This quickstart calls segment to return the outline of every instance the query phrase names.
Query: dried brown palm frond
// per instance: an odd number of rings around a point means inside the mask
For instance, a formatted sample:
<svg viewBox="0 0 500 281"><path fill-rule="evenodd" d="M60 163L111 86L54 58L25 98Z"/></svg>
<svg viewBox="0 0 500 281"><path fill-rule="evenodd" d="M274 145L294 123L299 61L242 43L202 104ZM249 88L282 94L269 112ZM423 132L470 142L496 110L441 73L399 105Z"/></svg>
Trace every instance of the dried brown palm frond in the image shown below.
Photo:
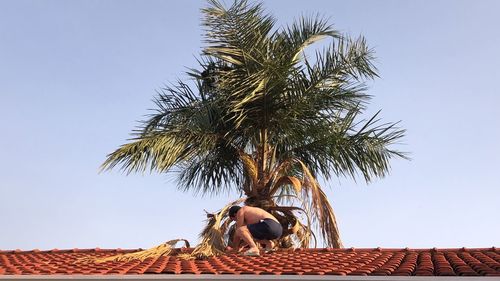
<svg viewBox="0 0 500 281"><path fill-rule="evenodd" d="M207 225L200 234L202 241L195 247L191 253L181 253L176 256L182 259L203 259L212 256L222 255L226 246L224 242L224 236L227 231L230 221L227 216L228 211L231 206L242 203L245 199L239 199L228 204L216 213L207 213ZM131 253L123 254L102 258L87 258L79 260L79 262L90 262L101 263L109 261L124 261L139 260L143 261L148 258L158 258L162 256L170 255L173 251L176 244L181 241L185 242L185 247L189 249L190 245L186 239L173 239L162 244L146 250Z"/></svg>
<svg viewBox="0 0 500 281"><path fill-rule="evenodd" d="M245 199L241 198L226 205L222 209L215 213L207 213L207 225L200 234L201 240L200 244L198 244L190 255L193 257L201 259L212 256L217 256L223 254L226 247L224 240L224 236L227 232L230 222L227 215L229 210L231 206L236 205L242 203Z"/></svg>
<svg viewBox="0 0 500 281"><path fill-rule="evenodd" d="M310 213L306 210L302 208L294 206L276 206L270 208L271 212L280 222L284 227L283 234L279 241L287 241L287 243L282 243L278 242L279 245L287 244L287 247L281 246L285 248L290 247L296 247L307 248L310 246L311 238L313 238L315 248L317 244L317 240L311 228L311 222ZM297 211L302 213L306 218L306 224L302 223L297 215L291 211ZM301 199L293 195L287 195L287 197L295 197L298 201L302 201Z"/></svg>
<svg viewBox="0 0 500 281"><path fill-rule="evenodd" d="M239 155L245 170L253 183L256 184L258 180L258 170L257 165L254 159L249 155L243 152L240 152Z"/></svg>
<svg viewBox="0 0 500 281"><path fill-rule="evenodd" d="M311 218L313 223L320 229L322 237L325 239L328 246L341 249L342 245L339 235L336 219L331 206L325 194L317 181L306 165L299 159L287 160L285 164L275 170L276 175L275 178L277 178L270 187L270 194L273 195L280 192L282 199L284 190L290 193L294 193L295 195L290 194L286 195L295 199L299 198L302 206L308 218ZM300 233L296 232L295 238L299 237L298 240L300 245L304 245L306 241L310 241L307 237L313 235L311 224L308 222L308 226L302 228ZM295 176L288 175L290 171L288 170L292 164L300 167L299 172L295 174L302 177L300 179ZM280 198L280 194L276 197Z"/></svg>
<svg viewBox="0 0 500 281"><path fill-rule="evenodd" d="M297 178L292 176L281 176L273 186L272 190L271 188L270 194L275 194L278 189L284 185L292 185L294 188L296 192L296 194L300 194L301 189L302 185L301 181Z"/></svg>
<svg viewBox="0 0 500 281"><path fill-rule="evenodd" d="M296 160L301 166L303 174L302 187L303 187L302 198L310 201L310 210L312 210L313 214L312 218L318 223L322 236L328 245L335 248L342 248L343 246L339 236L339 232L335 215L326 195L313 175L305 164L301 160Z"/></svg>
<svg viewBox="0 0 500 281"><path fill-rule="evenodd" d="M181 241L185 243L185 247L188 248L190 247L190 243L185 239L173 239L152 248L136 252L124 254L121 254L103 258L97 258L93 257L89 258L84 258L77 261L80 262L86 263L90 262L97 263L102 263L110 261L127 261L138 260L143 261L148 258L158 258L162 256L166 256L170 255L173 251L176 244Z"/></svg>
<svg viewBox="0 0 500 281"><path fill-rule="evenodd" d="M311 247L311 242L313 242L313 248L317 248L317 240L312 229L305 224L303 224L300 220L296 220L296 231L293 235L289 235L292 241L295 248L307 248Z"/></svg>

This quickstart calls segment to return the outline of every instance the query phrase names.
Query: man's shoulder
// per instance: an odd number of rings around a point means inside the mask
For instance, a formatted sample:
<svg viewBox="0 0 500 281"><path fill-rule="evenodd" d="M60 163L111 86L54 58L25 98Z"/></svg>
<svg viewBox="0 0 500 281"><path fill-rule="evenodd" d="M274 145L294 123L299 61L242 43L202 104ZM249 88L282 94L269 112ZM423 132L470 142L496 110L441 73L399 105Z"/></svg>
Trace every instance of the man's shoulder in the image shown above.
<svg viewBox="0 0 500 281"><path fill-rule="evenodd" d="M250 206L244 206L240 209L243 210L245 212L252 211L256 211L258 208Z"/></svg>

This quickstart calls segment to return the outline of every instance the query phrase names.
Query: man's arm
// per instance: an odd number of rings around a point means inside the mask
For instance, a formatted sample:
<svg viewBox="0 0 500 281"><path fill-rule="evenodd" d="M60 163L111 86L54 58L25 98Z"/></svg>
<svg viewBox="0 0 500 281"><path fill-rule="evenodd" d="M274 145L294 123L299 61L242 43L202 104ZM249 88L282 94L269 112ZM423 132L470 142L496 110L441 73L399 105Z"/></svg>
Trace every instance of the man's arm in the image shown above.
<svg viewBox="0 0 500 281"><path fill-rule="evenodd" d="M244 225L244 216L245 208L243 207L237 212L236 217L236 229ZM233 238L232 245L234 249L238 249L242 238L235 234L234 233Z"/></svg>

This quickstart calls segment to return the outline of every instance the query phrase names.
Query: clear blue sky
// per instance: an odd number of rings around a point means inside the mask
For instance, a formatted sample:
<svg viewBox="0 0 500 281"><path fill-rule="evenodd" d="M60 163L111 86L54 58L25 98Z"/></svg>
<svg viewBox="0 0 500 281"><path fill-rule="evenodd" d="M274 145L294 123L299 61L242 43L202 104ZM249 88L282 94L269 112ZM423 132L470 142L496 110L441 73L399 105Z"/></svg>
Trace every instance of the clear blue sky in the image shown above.
<svg viewBox="0 0 500 281"><path fill-rule="evenodd" d="M186 238L195 244L204 219L203 208L213 212L235 198L236 194L202 198L177 191L171 176L155 174L125 176L120 171L98 174L98 168L108 154L126 141L131 131L153 106L151 100L157 88L182 76L187 67L194 67L202 45L199 9L205 5L204 1L143 1L2 1L0 6L0 249L105 248L146 248L174 238ZM373 82L369 91L375 97L368 109L372 113L381 108L384 121L399 121L408 131L402 149L411 153L412 161L393 161L391 175L366 186L362 181L336 180L327 184L328 195L336 212L343 241L346 247L488 247L500 245L500 188L499 177L500 145L499 83L500 79L500 22L498 1L317 1L266 1L265 5L283 25L304 14L319 13L330 17L336 28L352 35L364 35L376 52L381 78Z"/></svg>

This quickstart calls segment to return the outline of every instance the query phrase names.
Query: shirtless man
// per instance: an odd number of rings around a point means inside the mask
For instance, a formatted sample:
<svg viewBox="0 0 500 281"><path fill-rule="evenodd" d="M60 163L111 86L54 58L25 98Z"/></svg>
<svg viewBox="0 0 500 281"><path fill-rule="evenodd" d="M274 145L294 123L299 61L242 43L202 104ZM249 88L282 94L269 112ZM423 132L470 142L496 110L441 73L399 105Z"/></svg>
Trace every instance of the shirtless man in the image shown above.
<svg viewBox="0 0 500 281"><path fill-rule="evenodd" d="M274 246L271 240L281 237L282 233L282 226L274 216L262 209L255 207L246 206L242 207L236 206L232 206L229 211L229 216L232 220L236 220L236 230L232 242L232 246L235 250L239 249L240 242L242 240L249 245L250 249L244 253L245 255L256 256L260 255L259 249L254 241L254 239L260 243L264 243L266 246L266 250L271 250ZM228 251L232 251L232 247L228 247Z"/></svg>

